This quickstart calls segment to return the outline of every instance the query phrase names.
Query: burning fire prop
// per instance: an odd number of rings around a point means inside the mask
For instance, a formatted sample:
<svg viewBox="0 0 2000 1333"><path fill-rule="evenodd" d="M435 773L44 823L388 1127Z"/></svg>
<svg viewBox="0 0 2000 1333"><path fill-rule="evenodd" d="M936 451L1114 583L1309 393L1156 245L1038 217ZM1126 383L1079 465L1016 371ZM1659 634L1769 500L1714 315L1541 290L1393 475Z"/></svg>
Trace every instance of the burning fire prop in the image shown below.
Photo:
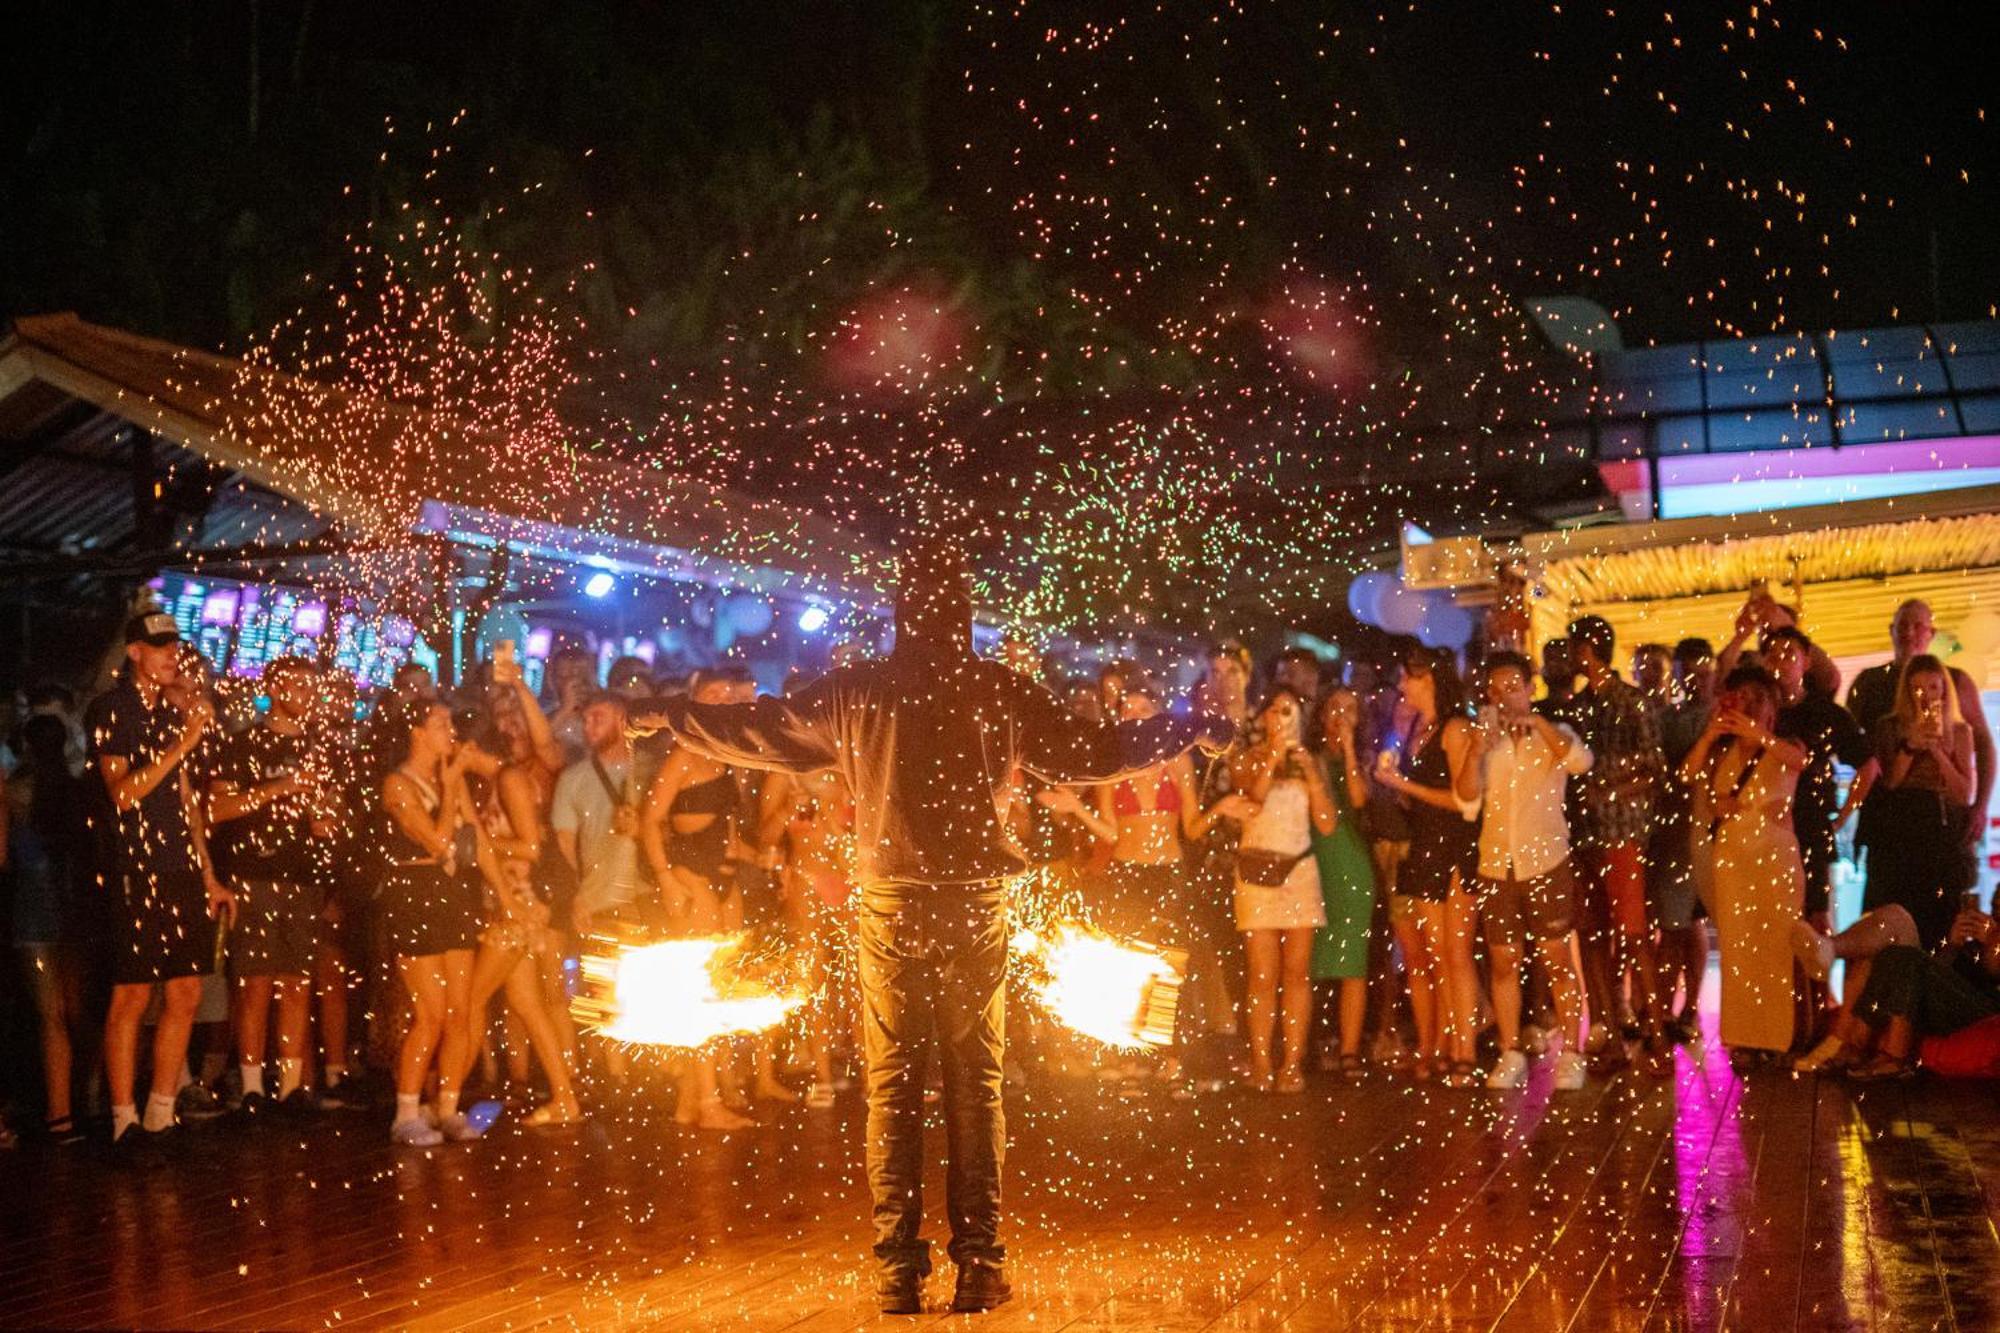
<svg viewBox="0 0 2000 1333"><path fill-rule="evenodd" d="M811 997L782 964L748 935L639 943L602 940L582 957L583 989L572 1008L579 1021L618 1042L693 1050L721 1037L761 1032L778 1026ZM1021 928L1011 940L1029 992L1062 1026L1112 1047L1128 1049L1169 1045L1185 970L1185 954L1113 937L1076 922L1053 923L1044 933Z"/></svg>
<svg viewBox="0 0 2000 1333"><path fill-rule="evenodd" d="M1185 954L1111 936L1078 923L1058 921L1045 934L1026 929L1016 931L1011 944L1022 961L1029 990L1055 1021L1076 1032L1112 1047L1133 1049L1171 1044L1186 961Z"/></svg>
<svg viewBox="0 0 2000 1333"><path fill-rule="evenodd" d="M578 1020L616 1041L693 1050L721 1037L759 1032L778 1026L810 996L788 976L782 965L753 948L750 935L681 939L639 944L600 941L582 957L583 991L572 1004Z"/></svg>

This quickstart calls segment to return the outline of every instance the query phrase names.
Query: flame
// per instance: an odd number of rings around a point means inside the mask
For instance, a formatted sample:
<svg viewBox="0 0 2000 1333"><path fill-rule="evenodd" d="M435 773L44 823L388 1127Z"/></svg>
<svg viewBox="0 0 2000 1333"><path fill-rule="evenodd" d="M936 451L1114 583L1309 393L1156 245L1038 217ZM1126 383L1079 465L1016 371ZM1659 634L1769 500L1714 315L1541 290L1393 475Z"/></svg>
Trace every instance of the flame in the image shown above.
<svg viewBox="0 0 2000 1333"><path fill-rule="evenodd" d="M1184 973L1184 957L1145 943L1119 939L1076 922L1056 923L1047 936L1025 928L1015 933L1012 947L1028 961L1027 986L1054 1019L1078 1033L1113 1047L1132 1048L1167 1045L1172 1041L1173 1015Z"/></svg>
<svg viewBox="0 0 2000 1333"><path fill-rule="evenodd" d="M759 1032L778 1026L807 999L806 993L745 956L750 937L739 935L620 945L606 940L609 950L586 952L581 962L585 985L573 1008L579 1019L616 1041L693 1050L722 1036Z"/></svg>

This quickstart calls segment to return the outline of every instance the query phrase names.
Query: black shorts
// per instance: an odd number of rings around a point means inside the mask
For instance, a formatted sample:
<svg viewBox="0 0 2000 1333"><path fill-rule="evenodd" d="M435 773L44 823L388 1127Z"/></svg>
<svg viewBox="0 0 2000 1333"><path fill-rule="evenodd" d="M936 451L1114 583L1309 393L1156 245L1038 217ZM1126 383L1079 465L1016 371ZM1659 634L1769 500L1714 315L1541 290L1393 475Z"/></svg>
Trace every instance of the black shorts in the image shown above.
<svg viewBox="0 0 2000 1333"><path fill-rule="evenodd" d="M143 984L210 974L216 970L216 926L208 914L206 890L198 865L162 867L149 873L128 866L121 875L122 905L112 926L112 978L114 985Z"/></svg>
<svg viewBox="0 0 2000 1333"><path fill-rule="evenodd" d="M393 955L419 957L475 948L483 925L481 904L477 888L467 876L449 876L437 865L402 865L388 867L378 902L389 948Z"/></svg>
<svg viewBox="0 0 2000 1333"><path fill-rule="evenodd" d="M305 976L312 972L320 947L324 895L319 886L277 879L244 879L232 884L236 895L236 914L228 939L229 970L234 977Z"/></svg>

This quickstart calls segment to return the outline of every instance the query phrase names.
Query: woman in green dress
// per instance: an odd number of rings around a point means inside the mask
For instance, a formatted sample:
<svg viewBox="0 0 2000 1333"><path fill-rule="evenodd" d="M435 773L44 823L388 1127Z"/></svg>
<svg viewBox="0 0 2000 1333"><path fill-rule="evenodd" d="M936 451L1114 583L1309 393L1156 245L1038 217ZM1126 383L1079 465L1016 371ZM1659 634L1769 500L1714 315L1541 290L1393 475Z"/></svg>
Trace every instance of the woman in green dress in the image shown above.
<svg viewBox="0 0 2000 1333"><path fill-rule="evenodd" d="M1338 1054L1332 1068L1344 1078L1357 1077L1361 1069L1360 1046L1366 1009L1370 931L1376 893L1374 865L1355 814L1368 798L1367 770L1356 755L1356 732L1360 717L1360 700L1355 691L1337 684L1323 696L1316 714L1326 781L1338 811L1333 832L1313 839L1327 924L1316 933L1310 965L1313 981L1337 981Z"/></svg>

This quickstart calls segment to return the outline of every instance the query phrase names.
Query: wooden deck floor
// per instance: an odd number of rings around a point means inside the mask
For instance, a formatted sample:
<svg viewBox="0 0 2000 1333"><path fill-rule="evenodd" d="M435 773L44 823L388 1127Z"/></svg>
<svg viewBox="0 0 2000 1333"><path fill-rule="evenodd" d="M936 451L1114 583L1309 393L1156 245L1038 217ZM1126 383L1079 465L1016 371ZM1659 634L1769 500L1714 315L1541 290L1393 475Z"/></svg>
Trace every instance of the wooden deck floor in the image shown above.
<svg viewBox="0 0 2000 1333"><path fill-rule="evenodd" d="M1010 1224L1016 1303L976 1321L984 1330L1515 1329L2000 1329L2000 1090L1989 1084L1844 1085L1770 1073L1738 1078L1714 1050L1681 1060L1671 1082L1622 1077L1572 1094L1420 1091L1387 1082L1275 1100L1127 1101L1088 1090L1011 1099ZM788 1110L759 1131L719 1139L608 1117L569 1137L497 1129L486 1142L423 1153L391 1150L374 1118L324 1118L309 1128L200 1129L175 1158L148 1172L114 1172L94 1149L28 1147L0 1161L0 1326L497 1329L531 1326L834 1330L946 1320L873 1317L860 1264L867 1240L859 1162L859 1104L827 1114ZM948 1299L950 1269L941 1256L931 1300Z"/></svg>

